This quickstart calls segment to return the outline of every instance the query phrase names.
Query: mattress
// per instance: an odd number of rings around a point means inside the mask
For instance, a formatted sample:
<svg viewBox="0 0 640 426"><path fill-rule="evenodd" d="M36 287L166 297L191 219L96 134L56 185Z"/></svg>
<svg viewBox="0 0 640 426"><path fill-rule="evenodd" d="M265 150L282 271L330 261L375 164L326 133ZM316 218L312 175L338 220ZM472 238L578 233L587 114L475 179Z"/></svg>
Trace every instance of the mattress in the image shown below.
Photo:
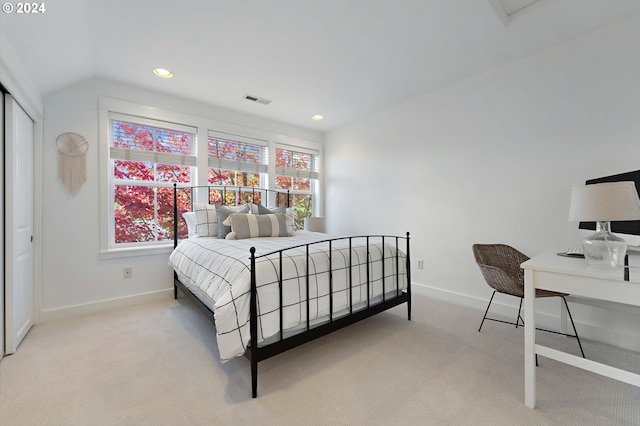
<svg viewBox="0 0 640 426"><path fill-rule="evenodd" d="M391 297L407 287L406 257L402 249L396 249L396 238L386 237L384 246L380 237L368 238L360 237L331 241L331 251L327 239L335 237L313 232L298 231L295 236L229 240L213 238L192 238L181 241L170 256L169 263L182 283L207 306L213 311L219 351L222 363L244 354L250 342L250 248L255 246L258 320L258 346L267 339L271 341L280 334L280 274L282 278L282 301L283 331L307 329L307 309L310 327L327 320L331 306L334 318L381 301L383 292ZM309 272L309 295L307 303L307 268ZM264 255L283 249L282 257L278 254ZM402 239L398 244L401 248L406 243ZM330 291L334 295L330 304ZM369 260L367 269L367 251Z"/></svg>

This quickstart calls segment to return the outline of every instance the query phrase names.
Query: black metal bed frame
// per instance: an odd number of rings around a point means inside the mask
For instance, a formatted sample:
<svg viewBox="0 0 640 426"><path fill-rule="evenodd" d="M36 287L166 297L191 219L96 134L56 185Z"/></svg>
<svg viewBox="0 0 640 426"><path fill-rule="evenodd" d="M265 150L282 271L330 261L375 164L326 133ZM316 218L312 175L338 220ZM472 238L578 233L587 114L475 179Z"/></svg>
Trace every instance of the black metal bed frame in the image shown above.
<svg viewBox="0 0 640 426"><path fill-rule="evenodd" d="M250 275L251 283L250 306L250 344L245 353L251 364L252 397L257 398L257 384L258 362L262 361L384 311L407 302L407 318L411 321L411 291L410 236L408 231L405 236L372 235L339 237L298 245L256 256L254 246L250 250ZM349 313L338 318L333 318L333 286L332 245L334 241L349 239L349 253L352 253L352 240L366 238L367 259L366 264L367 294L366 307L355 311L350 297ZM306 301L307 315L306 330L289 337L284 337L282 299L282 255L288 250L302 248L306 248ZM257 298L256 259L278 254L279 262L278 277L279 275L280 324L278 340L263 346L256 345L258 323ZM311 327L309 315L309 246L329 243L329 321ZM385 289L385 266L384 248L382 252L382 302L371 304L370 285L369 243L371 238L380 238L384 247L385 238L395 240L396 284L395 295L390 298ZM178 289L195 302L196 306L213 322L214 315L210 308L189 290L178 278L174 270L174 298L178 299ZM399 240L406 240L406 272L407 288L400 291ZM193 189L205 187L178 187L174 183L174 249L178 244L178 220L177 189L191 189L193 196ZM350 254L348 269L350 294L352 287L352 267ZM229 187L206 186L206 188L225 191ZM249 192L253 192L254 188L244 187L232 187L233 189L242 188ZM257 189L265 193L272 192L281 193L285 192L263 189ZM289 194L287 190L287 207L289 204Z"/></svg>

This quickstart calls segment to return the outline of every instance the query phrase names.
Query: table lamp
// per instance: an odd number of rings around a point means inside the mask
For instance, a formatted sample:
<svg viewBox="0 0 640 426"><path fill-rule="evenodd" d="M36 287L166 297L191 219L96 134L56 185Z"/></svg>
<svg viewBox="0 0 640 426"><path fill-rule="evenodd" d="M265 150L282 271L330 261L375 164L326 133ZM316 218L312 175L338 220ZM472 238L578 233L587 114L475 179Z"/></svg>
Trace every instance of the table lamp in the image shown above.
<svg viewBox="0 0 640 426"><path fill-rule="evenodd" d="M585 257L589 265L600 268L614 269L622 267L627 248L625 240L612 234L610 230L610 221L640 220L640 200L634 182L628 181L620 181L586 185L572 188L572 192L569 216L569 221L592 221L596 223L596 232L583 240L583 249Z"/></svg>

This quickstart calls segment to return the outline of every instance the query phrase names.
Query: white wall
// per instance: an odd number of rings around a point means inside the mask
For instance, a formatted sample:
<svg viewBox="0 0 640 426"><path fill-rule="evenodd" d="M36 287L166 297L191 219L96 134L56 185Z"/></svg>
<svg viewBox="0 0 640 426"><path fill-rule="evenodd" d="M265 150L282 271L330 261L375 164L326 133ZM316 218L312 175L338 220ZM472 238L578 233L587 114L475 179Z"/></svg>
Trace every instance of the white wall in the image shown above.
<svg viewBox="0 0 640 426"><path fill-rule="evenodd" d="M247 115L104 80L91 79L44 96L45 122L43 156L45 160L42 171L44 184L42 200L43 210L43 251L40 320L43 321L165 297L172 297L172 270L167 266L168 254L109 259L99 257L100 216L99 203L99 165L98 130L98 97L103 96L231 123L314 142L322 142L322 134ZM76 196L70 196L57 177L57 164L56 137L63 132L75 132L84 136L89 142L87 157L87 181ZM123 267L133 267L132 279L123 279L122 272Z"/></svg>
<svg viewBox="0 0 640 426"><path fill-rule="evenodd" d="M586 179L640 169L640 20L637 16L440 90L405 102L325 135L325 190L328 231L338 233L390 232L394 233L412 232L413 280L427 293L484 309L491 292L482 279L471 252L472 243L508 243L532 256L549 248L577 246L584 233L567 220L571 186L583 184ZM591 337L601 337L602 332L640 350L639 316L576 306L574 314ZM540 308L555 315L558 301ZM416 270L416 259L424 259L425 270ZM502 304L512 305L505 295Z"/></svg>

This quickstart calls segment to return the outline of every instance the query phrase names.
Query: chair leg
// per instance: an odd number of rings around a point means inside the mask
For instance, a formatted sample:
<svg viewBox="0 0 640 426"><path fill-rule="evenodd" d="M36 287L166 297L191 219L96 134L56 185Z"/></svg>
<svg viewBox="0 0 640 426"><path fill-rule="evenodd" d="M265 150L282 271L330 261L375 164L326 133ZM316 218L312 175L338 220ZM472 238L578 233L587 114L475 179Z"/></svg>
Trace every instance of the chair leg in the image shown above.
<svg viewBox="0 0 640 426"><path fill-rule="evenodd" d="M565 297L561 295L561 297L564 302L566 308L569 315L570 321L572 325L574 332L576 338L583 358L586 358L579 338L569 307Z"/></svg>
<svg viewBox="0 0 640 426"><path fill-rule="evenodd" d="M524 298L520 298L520 302L519 306L518 315L516 320L515 327L518 328L520 320L521 320L521 315L520 315L522 307L523 299ZM523 326L524 325L524 321L522 321Z"/></svg>
<svg viewBox="0 0 640 426"><path fill-rule="evenodd" d="M484 314L482 321L478 330L480 332L487 315L488 312L494 296L495 296L496 291L494 291L491 297L488 305Z"/></svg>

